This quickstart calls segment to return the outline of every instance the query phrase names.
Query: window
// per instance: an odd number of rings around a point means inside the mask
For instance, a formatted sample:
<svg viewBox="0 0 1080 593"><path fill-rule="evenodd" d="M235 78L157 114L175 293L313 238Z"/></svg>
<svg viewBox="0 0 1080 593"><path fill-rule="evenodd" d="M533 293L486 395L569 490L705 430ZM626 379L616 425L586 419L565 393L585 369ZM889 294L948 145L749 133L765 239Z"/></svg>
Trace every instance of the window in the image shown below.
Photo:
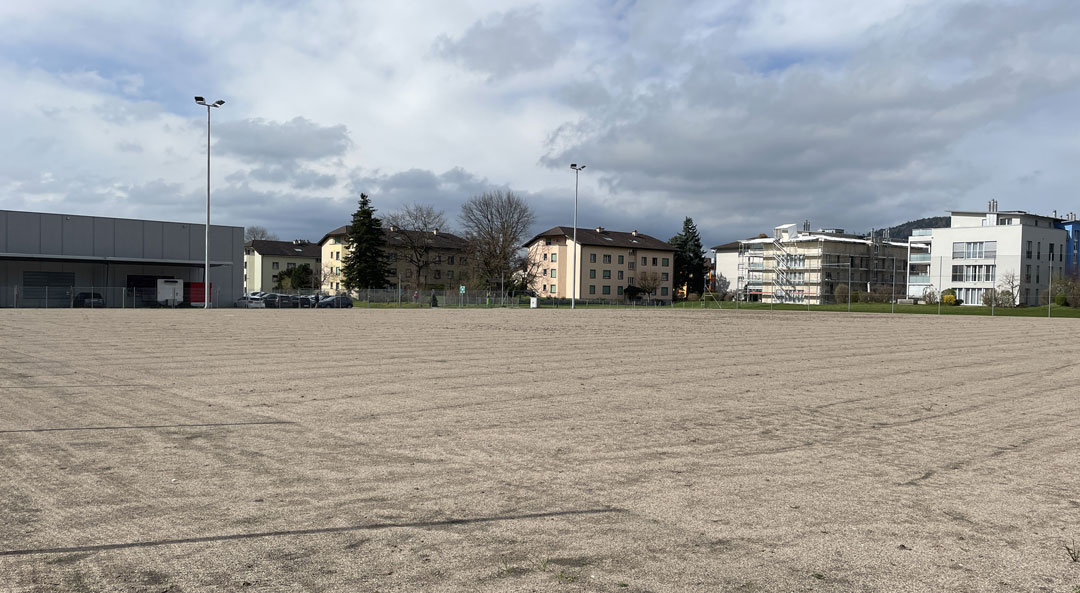
<svg viewBox="0 0 1080 593"><path fill-rule="evenodd" d="M623 291L624 291L623 287L620 285L618 286L617 287L617 295L623 295Z"/></svg>
<svg viewBox="0 0 1080 593"><path fill-rule="evenodd" d="M619 255L617 260L620 265L624 264L624 257L623 255Z"/></svg>
<svg viewBox="0 0 1080 593"><path fill-rule="evenodd" d="M635 278L633 277L629 277L627 281L628 286L634 286L635 284Z"/></svg>
<svg viewBox="0 0 1080 593"><path fill-rule="evenodd" d="M1031 281L1031 265L1030 264L1026 266L1024 283L1030 283Z"/></svg>
<svg viewBox="0 0 1080 593"><path fill-rule="evenodd" d="M619 280L623 280L624 278L624 272L621 270L620 269L617 273L617 279Z"/></svg>
<svg viewBox="0 0 1080 593"><path fill-rule="evenodd" d="M555 294L557 293L556 286L555 284L552 284L551 283L549 292L553 294Z"/></svg>
<svg viewBox="0 0 1080 593"><path fill-rule="evenodd" d="M436 255L433 262L435 264L441 265L442 263L442 256L440 255Z"/></svg>
<svg viewBox="0 0 1080 593"><path fill-rule="evenodd" d="M557 270L553 268L551 270L550 277L552 278L556 278L556 274Z"/></svg>
<svg viewBox="0 0 1080 593"><path fill-rule="evenodd" d="M602 279L609 280L611 279L611 270L603 270L602 273Z"/></svg>
<svg viewBox="0 0 1080 593"><path fill-rule="evenodd" d="M447 264L450 265L454 265L455 261L455 256L451 255L447 256Z"/></svg>
<svg viewBox="0 0 1080 593"><path fill-rule="evenodd" d="M278 270L279 268L279 262L275 262L277 261L273 262L272 263L272 270Z"/></svg>
<svg viewBox="0 0 1080 593"><path fill-rule="evenodd" d="M272 275L272 282L277 283L279 278L279 276L277 275Z"/></svg>
<svg viewBox="0 0 1080 593"><path fill-rule="evenodd" d="M542 257L543 262L548 260L548 254L546 253L544 253Z"/></svg>
<svg viewBox="0 0 1080 593"><path fill-rule="evenodd" d="M641 265L643 266L647 266L648 264L648 258L643 256L642 258L641 256Z"/></svg>
<svg viewBox="0 0 1080 593"><path fill-rule="evenodd" d="M1036 253L1036 258L1037 260L1041 260L1041 241L1037 242Z"/></svg>
<svg viewBox="0 0 1080 593"><path fill-rule="evenodd" d="M667 296L669 291L668 287L664 286L666 287L661 287L661 296Z"/></svg>
<svg viewBox="0 0 1080 593"><path fill-rule="evenodd" d="M610 254L606 254L602 256L602 263L607 264L611 264L612 260L612 259Z"/></svg>
<svg viewBox="0 0 1080 593"><path fill-rule="evenodd" d="M340 261L341 257L341 251L339 250L335 252L335 260L336 260Z"/></svg>
<svg viewBox="0 0 1080 593"><path fill-rule="evenodd" d="M552 253L551 256L550 261L553 263L557 262L557 253Z"/></svg>
<svg viewBox="0 0 1080 593"><path fill-rule="evenodd" d="M552 241L550 238L546 238L545 241L545 245L549 246L552 245Z"/></svg>
<svg viewBox="0 0 1080 593"><path fill-rule="evenodd" d="M434 279L441 279L441 270L437 269L433 270L433 275Z"/></svg>
<svg viewBox="0 0 1080 593"><path fill-rule="evenodd" d="M1027 241L1026 254L1026 258L1031 260L1032 256L1032 241L1028 240L1030 241Z"/></svg>
<svg viewBox="0 0 1080 593"><path fill-rule="evenodd" d="M447 275L447 279L453 279L454 277L454 271L452 270L448 270Z"/></svg>
<svg viewBox="0 0 1080 593"><path fill-rule="evenodd" d="M591 279L595 279L596 277L596 270L594 269L590 269L589 272L589 278Z"/></svg>
<svg viewBox="0 0 1080 593"><path fill-rule="evenodd" d="M662 266L666 267L669 266L669 262L670 262L669 258L663 258L662 261Z"/></svg>
<svg viewBox="0 0 1080 593"><path fill-rule="evenodd" d="M550 269L546 268L543 271L543 276L547 277Z"/></svg>
<svg viewBox="0 0 1080 593"><path fill-rule="evenodd" d="M611 293L611 289L610 285L603 285L602 288L602 294L606 295L610 295Z"/></svg>
<svg viewBox="0 0 1080 593"><path fill-rule="evenodd" d="M635 262L631 261L627 264L629 270L634 270L635 268Z"/></svg>
<svg viewBox="0 0 1080 593"><path fill-rule="evenodd" d="M589 256L589 262L592 263L596 263L597 260L596 255L595 253L591 253Z"/></svg>
<svg viewBox="0 0 1080 593"><path fill-rule="evenodd" d="M652 260L652 264L653 266L657 266L658 264L658 259L657 257L653 257Z"/></svg>
<svg viewBox="0 0 1080 593"><path fill-rule="evenodd" d="M590 295L595 295L596 293L596 286L594 285L589 285L589 291L588 291Z"/></svg>
<svg viewBox="0 0 1080 593"><path fill-rule="evenodd" d="M287 263L287 269L292 269L296 268L296 263Z"/></svg>
<svg viewBox="0 0 1080 593"><path fill-rule="evenodd" d="M661 280L664 281L668 281L669 279L669 274L668 272L665 272L661 273Z"/></svg>

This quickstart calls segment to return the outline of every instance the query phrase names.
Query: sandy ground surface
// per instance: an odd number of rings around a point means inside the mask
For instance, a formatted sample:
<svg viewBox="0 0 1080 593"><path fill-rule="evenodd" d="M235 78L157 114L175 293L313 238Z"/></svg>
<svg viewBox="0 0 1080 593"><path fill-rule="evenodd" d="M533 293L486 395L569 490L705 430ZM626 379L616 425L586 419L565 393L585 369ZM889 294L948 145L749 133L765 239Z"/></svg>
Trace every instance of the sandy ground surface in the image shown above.
<svg viewBox="0 0 1080 593"><path fill-rule="evenodd" d="M0 591L871 591L1072 592L1080 582L1080 563L1070 562L1064 545L1080 542L1080 345L1077 320L655 310L359 310L0 311Z"/></svg>

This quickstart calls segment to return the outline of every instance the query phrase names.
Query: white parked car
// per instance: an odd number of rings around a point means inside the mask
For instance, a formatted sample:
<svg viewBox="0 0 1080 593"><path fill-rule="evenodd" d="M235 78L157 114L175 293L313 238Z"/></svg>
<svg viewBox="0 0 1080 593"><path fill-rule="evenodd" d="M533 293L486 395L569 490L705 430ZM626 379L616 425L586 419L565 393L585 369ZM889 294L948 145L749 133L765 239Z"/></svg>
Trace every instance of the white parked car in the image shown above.
<svg viewBox="0 0 1080 593"><path fill-rule="evenodd" d="M240 297L236 302L236 307L241 308L265 308L265 304L261 296L247 295L249 296Z"/></svg>

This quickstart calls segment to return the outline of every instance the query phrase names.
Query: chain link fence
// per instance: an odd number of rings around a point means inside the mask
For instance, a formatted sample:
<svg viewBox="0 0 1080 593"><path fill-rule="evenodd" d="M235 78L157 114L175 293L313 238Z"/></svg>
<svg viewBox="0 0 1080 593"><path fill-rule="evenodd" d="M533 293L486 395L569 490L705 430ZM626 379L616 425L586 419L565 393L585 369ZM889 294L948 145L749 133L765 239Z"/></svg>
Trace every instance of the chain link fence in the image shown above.
<svg viewBox="0 0 1080 593"><path fill-rule="evenodd" d="M0 287L0 307L17 308L167 308L192 307L203 308L203 293L200 289L192 298L197 302L186 301L183 297L172 299L161 299L157 288L143 288L108 286L42 286L9 285ZM211 288L211 307L231 307L235 304L221 302L218 289Z"/></svg>

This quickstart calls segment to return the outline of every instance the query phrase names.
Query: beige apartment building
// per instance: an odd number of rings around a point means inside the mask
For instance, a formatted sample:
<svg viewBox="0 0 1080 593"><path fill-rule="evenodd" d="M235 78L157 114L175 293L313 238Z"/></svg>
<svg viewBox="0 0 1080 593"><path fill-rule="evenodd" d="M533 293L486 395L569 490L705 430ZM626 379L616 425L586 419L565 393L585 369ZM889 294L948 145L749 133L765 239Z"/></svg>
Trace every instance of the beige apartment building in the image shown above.
<svg viewBox="0 0 1080 593"><path fill-rule="evenodd" d="M411 231L389 227L383 229L387 240L387 262L391 272L388 278L388 288L400 286L404 290L422 291L436 289L452 288L464 283L467 277L467 241L459 236L436 229L430 232ZM327 233L319 242L323 264L323 291L333 294L344 292L342 268L349 250L346 240L349 226L345 225Z"/></svg>
<svg viewBox="0 0 1080 593"><path fill-rule="evenodd" d="M649 294L651 298L668 301L672 300L674 247L663 241L636 231L626 232L610 231L600 227L593 229L577 228L577 268L571 259L574 252L574 228L558 226L538 234L525 244L529 254L531 287L540 297L570 298L573 294L577 299L618 301L630 298L642 293Z"/></svg>
<svg viewBox="0 0 1080 593"><path fill-rule="evenodd" d="M257 291L272 292L278 286L278 272L307 264L317 274L320 269L320 247L305 240L283 241L255 240L244 244L244 292L248 293Z"/></svg>
<svg viewBox="0 0 1080 593"><path fill-rule="evenodd" d="M908 244L845 234L839 229L813 231L799 230L794 223L775 227L773 236L740 241L738 283L739 299L778 303L834 304L837 285L845 285L852 296L860 292L873 293L885 299L904 298L907 293L906 283Z"/></svg>

